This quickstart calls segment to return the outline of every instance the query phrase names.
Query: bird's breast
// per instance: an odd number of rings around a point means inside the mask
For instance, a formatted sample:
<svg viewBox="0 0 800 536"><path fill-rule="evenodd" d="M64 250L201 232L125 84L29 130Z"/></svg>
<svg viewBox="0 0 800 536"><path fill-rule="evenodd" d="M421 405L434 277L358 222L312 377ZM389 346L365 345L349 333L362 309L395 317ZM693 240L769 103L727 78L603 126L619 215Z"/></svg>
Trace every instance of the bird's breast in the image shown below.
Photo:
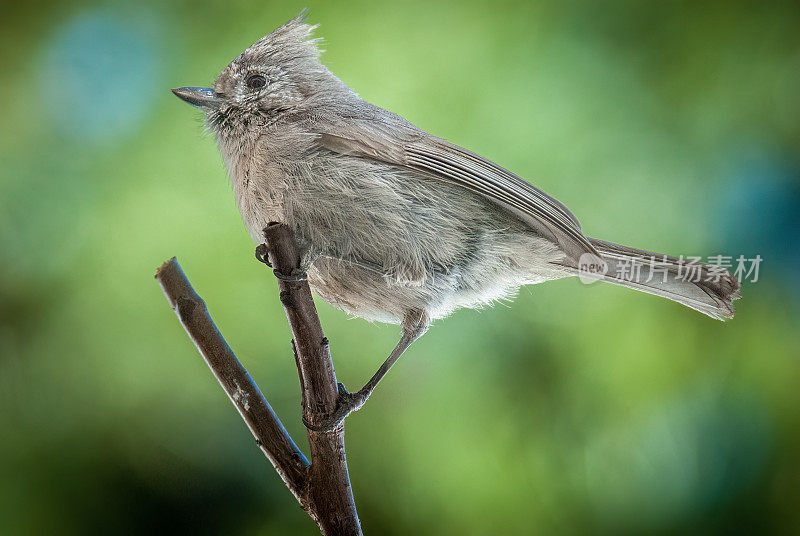
<svg viewBox="0 0 800 536"><path fill-rule="evenodd" d="M245 225L254 241L258 243L263 242L262 231L267 224L274 221L285 221L285 200L287 185L285 174L279 166L273 163L257 157L252 152L244 151L225 159L235 198L236 203Z"/></svg>

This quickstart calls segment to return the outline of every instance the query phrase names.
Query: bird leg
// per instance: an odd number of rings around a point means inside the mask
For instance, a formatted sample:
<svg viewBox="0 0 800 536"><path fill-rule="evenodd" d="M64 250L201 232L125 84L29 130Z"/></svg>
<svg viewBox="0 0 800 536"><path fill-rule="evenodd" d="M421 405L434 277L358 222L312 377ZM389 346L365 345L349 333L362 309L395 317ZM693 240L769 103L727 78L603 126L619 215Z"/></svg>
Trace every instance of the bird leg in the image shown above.
<svg viewBox="0 0 800 536"><path fill-rule="evenodd" d="M427 313L416 311L407 315L402 324L402 334L400 340L389 356L365 385L358 391L354 393L348 392L342 382L338 384L339 395L336 408L333 413L322 418L320 422L312 424L303 419L305 426L313 431L322 432L330 431L341 425L349 414L361 408L369 397L382 378L410 345L427 331L429 324Z"/></svg>

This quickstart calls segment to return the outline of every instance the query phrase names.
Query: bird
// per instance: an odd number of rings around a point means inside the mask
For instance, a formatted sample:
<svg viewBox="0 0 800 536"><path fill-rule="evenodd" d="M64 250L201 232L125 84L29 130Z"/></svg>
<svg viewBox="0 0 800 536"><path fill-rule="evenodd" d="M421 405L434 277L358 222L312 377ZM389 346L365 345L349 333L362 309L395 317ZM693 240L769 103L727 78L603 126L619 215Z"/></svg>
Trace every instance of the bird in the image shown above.
<svg viewBox="0 0 800 536"><path fill-rule="evenodd" d="M411 344L427 331L431 323L461 308L479 308L514 295L521 286L576 276L586 281L600 280L668 298L721 321L734 317L733 300L740 298L739 281L722 267L625 246L585 236L577 218L565 205L514 173L473 152L426 132L398 115L365 101L321 62L319 42L305 10L246 49L220 72L212 87L182 87L171 90L176 96L204 112L206 129L215 136L245 226L256 244L263 242L262 230L272 221L288 225L302 253L301 268L315 294L334 307L366 320L401 325L400 341L362 389L351 393L340 384L336 409L319 422L305 426L324 432L337 428L351 412L361 408L385 374Z"/></svg>

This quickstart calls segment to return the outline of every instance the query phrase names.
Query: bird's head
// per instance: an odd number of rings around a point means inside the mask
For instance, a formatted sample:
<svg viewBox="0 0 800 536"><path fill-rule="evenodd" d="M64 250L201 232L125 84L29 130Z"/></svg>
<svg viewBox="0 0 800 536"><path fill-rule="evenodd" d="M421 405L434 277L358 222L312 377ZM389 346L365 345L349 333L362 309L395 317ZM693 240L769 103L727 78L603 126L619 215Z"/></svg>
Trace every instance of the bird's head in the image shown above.
<svg viewBox="0 0 800 536"><path fill-rule="evenodd" d="M319 61L320 51L318 40L311 36L315 27L306 23L305 10L297 16L250 46L228 65L217 78L212 88L184 87L171 90L175 95L205 112L207 127L218 135L234 134L244 129L262 127L285 114L309 109L346 94L353 94L351 90Z"/></svg>

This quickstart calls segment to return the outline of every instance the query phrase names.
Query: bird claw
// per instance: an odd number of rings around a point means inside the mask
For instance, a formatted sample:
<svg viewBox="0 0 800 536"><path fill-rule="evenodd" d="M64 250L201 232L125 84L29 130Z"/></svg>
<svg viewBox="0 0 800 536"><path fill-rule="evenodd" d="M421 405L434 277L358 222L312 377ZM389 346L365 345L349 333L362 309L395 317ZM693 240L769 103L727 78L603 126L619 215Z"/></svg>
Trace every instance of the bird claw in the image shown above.
<svg viewBox="0 0 800 536"><path fill-rule="evenodd" d="M276 278L282 281L298 283L307 280L307 276L306 272L300 269L296 268L292 270L291 274L287 275L283 273L278 271L277 269L273 269L273 272Z"/></svg>
<svg viewBox="0 0 800 536"><path fill-rule="evenodd" d="M266 244L262 243L256 247L255 252L255 257L258 261L263 263L272 269L272 266L268 258L268 249Z"/></svg>
<svg viewBox="0 0 800 536"><path fill-rule="evenodd" d="M269 260L268 252L268 248L266 244L262 243L255 248L255 258L260 262L273 269L274 275L280 280L287 282L301 282L307 280L307 275L305 270L299 268L295 268L292 273L287 275L280 272L274 268Z"/></svg>
<svg viewBox="0 0 800 536"><path fill-rule="evenodd" d="M360 392L350 393L341 382L338 385L338 395L336 408L331 414L315 419L314 423L309 422L304 416L303 422L307 429L317 432L329 432L333 431L342 425L349 414L361 408L370 395Z"/></svg>

